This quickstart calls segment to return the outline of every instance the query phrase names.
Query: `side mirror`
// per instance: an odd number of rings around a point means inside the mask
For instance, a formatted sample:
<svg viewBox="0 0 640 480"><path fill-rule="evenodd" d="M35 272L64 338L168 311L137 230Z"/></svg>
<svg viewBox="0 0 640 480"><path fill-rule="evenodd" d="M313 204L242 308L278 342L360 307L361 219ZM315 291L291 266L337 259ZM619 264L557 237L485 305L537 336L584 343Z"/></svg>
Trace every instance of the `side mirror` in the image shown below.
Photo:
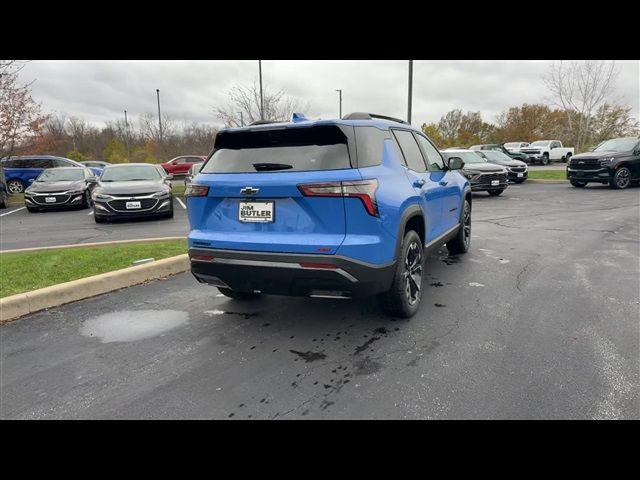
<svg viewBox="0 0 640 480"><path fill-rule="evenodd" d="M450 157L447 162L448 169L451 170L458 170L463 168L464 166L464 161L459 157Z"/></svg>
<svg viewBox="0 0 640 480"><path fill-rule="evenodd" d="M98 182L98 181L97 177L93 176L95 177L91 177L87 178L87 183L90 184L97 184Z"/></svg>
<svg viewBox="0 0 640 480"><path fill-rule="evenodd" d="M174 176L173 178L173 174L167 174L165 178L165 180L173 180Z"/></svg>

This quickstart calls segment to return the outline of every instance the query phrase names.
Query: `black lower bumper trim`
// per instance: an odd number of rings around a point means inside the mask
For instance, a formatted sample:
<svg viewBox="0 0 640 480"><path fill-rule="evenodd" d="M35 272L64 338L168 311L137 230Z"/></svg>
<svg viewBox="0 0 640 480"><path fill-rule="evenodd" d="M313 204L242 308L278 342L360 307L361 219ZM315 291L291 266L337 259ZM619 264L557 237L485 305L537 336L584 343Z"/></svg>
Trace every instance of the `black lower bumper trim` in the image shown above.
<svg viewBox="0 0 640 480"><path fill-rule="evenodd" d="M190 248L191 272L198 281L217 286L227 286L233 290L243 292L259 291L266 294L297 296L328 295L355 297L377 294L389 290L395 269L395 262L382 265L373 265L343 257L326 255L268 253L199 248ZM195 260L194 257L213 257L212 261ZM330 264L333 268L321 268ZM299 264L311 265L305 267Z"/></svg>

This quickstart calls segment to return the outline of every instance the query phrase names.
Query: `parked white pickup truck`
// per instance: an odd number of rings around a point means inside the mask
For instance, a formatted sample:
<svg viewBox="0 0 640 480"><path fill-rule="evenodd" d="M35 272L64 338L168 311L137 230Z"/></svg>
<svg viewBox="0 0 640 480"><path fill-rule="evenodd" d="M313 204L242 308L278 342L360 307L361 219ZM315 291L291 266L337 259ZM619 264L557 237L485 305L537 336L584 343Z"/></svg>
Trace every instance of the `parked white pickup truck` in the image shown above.
<svg viewBox="0 0 640 480"><path fill-rule="evenodd" d="M520 153L527 155L527 159L528 163L538 163L545 165L552 161L557 161L568 162L575 152L574 148L563 147L561 142L557 140L543 140L539 141L535 141L528 146L520 149Z"/></svg>

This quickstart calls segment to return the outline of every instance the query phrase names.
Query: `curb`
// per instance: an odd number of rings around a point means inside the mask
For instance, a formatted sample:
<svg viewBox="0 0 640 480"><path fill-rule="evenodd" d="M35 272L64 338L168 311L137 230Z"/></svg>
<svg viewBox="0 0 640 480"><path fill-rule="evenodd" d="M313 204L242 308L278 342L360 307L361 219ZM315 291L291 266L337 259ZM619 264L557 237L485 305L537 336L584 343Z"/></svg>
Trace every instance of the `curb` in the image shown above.
<svg viewBox="0 0 640 480"><path fill-rule="evenodd" d="M190 262L187 254L180 255L159 260L146 264L126 268L59 284L32 291L14 295L0 299L0 324L45 309L54 307L110 292L165 277L182 273L190 269Z"/></svg>
<svg viewBox="0 0 640 480"><path fill-rule="evenodd" d="M172 237L159 237L121 240L87 243L73 244L53 246L33 247L20 249L0 250L0 254L48 250L58 249L90 247L95 246L114 245L121 244L140 243L164 241L177 240L186 240L186 236L176 236Z"/></svg>

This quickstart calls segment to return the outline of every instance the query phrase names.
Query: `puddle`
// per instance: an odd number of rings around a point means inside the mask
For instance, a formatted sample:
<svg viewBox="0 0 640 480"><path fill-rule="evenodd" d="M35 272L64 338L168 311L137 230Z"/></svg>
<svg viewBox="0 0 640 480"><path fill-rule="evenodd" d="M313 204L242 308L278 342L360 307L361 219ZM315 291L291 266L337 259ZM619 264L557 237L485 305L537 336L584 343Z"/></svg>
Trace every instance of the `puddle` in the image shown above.
<svg viewBox="0 0 640 480"><path fill-rule="evenodd" d="M188 322L189 317L188 312L168 310L141 310L137 311L118 311L105 314L85 321L80 330L81 334L88 337L99 337L102 343L119 342L131 342L154 337L169 331Z"/></svg>

